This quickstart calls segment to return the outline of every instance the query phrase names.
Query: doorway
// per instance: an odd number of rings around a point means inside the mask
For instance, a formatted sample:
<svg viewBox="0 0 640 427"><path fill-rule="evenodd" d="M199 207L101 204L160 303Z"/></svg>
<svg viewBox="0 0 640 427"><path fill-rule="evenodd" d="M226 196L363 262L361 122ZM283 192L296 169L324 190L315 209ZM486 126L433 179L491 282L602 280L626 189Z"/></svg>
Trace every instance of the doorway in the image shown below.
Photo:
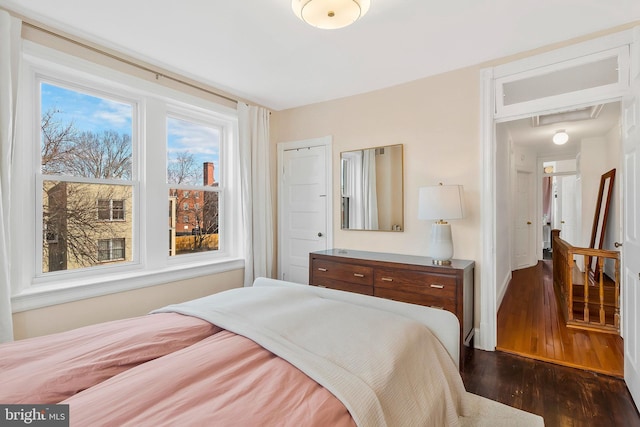
<svg viewBox="0 0 640 427"><path fill-rule="evenodd" d="M600 175L611 168L619 168L621 139L619 135L620 101L601 105L582 107L588 111L599 112L582 120L558 121L546 126L546 132L539 133L541 126L533 126L537 121L550 119L542 114L517 120L499 123L497 135L507 136L508 145L513 154L510 167L511 184L513 229L512 268L510 280L498 310L497 349L527 357L619 376L623 375L622 339L618 336L595 332L576 331L566 328L561 307L557 302L553 284L551 229L560 230L561 238L573 246L589 247L595 201L591 196L597 194ZM571 145L557 146L550 140L557 127L565 128L570 136ZM526 244L534 254L528 261L523 254L527 254ZM564 112L552 113L560 119L566 117ZM536 194L533 203L528 202L530 192ZM536 237L531 239L527 237L534 228ZM619 227L613 225L613 234L619 234ZM598 354L589 359L585 354Z"/></svg>

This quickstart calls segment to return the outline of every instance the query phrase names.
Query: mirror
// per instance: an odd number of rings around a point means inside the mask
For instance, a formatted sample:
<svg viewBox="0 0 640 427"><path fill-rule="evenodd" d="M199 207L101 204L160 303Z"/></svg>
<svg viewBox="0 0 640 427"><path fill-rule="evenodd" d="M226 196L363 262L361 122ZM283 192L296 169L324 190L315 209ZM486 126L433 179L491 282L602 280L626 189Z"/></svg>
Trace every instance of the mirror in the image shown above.
<svg viewBox="0 0 640 427"><path fill-rule="evenodd" d="M400 232L404 230L403 215L403 144L393 145L345 152L341 152L341 228L347 230L392 231Z"/></svg>
<svg viewBox="0 0 640 427"><path fill-rule="evenodd" d="M613 169L602 175L599 190L591 236L590 248L595 249L602 249L604 240L608 215L614 182L615 174L616 169ZM588 257L589 268L593 273L594 277L599 277L598 257Z"/></svg>

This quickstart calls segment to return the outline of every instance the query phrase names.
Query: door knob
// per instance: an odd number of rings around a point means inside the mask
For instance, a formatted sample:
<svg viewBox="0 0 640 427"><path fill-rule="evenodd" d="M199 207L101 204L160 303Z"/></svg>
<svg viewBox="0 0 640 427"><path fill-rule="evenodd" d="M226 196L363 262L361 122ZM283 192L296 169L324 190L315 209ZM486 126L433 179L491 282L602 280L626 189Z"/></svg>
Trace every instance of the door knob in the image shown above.
<svg viewBox="0 0 640 427"><path fill-rule="evenodd" d="M317 236L320 237L324 236L323 235L323 233L322 232L318 232Z"/></svg>
<svg viewBox="0 0 640 427"><path fill-rule="evenodd" d="M561 224L564 224L565 222L566 221L561 221Z"/></svg>
<svg viewBox="0 0 640 427"><path fill-rule="evenodd" d="M618 242L614 242L614 246L617 248L618 248L622 246L623 246L623 244Z"/></svg>
<svg viewBox="0 0 640 427"><path fill-rule="evenodd" d="M527 221L527 225L531 225L532 224L531 221Z"/></svg>

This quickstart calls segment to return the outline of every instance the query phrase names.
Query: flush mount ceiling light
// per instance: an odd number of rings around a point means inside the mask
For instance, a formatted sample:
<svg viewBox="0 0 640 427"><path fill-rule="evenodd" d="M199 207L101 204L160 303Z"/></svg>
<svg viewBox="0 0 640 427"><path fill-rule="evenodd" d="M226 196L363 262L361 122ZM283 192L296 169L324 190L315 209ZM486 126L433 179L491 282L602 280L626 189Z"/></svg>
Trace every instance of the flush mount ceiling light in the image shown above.
<svg viewBox="0 0 640 427"><path fill-rule="evenodd" d="M292 0L292 9L298 18L312 26L323 29L338 29L350 25L366 14L370 6L370 0Z"/></svg>
<svg viewBox="0 0 640 427"><path fill-rule="evenodd" d="M568 141L569 137L567 133L563 130L558 130L554 135L552 139L555 145L562 145L566 143Z"/></svg>

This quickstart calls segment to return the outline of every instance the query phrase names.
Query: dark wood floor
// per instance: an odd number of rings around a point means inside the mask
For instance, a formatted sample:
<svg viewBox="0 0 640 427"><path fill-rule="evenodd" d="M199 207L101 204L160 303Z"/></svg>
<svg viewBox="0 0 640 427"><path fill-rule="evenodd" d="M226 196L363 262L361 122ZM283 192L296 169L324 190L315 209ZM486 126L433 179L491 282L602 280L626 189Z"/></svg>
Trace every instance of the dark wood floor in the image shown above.
<svg viewBox="0 0 640 427"><path fill-rule="evenodd" d="M462 375L467 391L542 416L546 427L592 427L603 426L612 427L622 426L627 427L640 426L640 416L623 380L609 376L583 370L535 360L498 351L488 352L476 349L467 352Z"/></svg>
<svg viewBox="0 0 640 427"><path fill-rule="evenodd" d="M552 264L548 259L531 268L515 271L498 312L497 327L497 346L499 350L536 359L607 374L622 378L624 374L623 351L623 341L618 335L567 328L553 289Z"/></svg>

